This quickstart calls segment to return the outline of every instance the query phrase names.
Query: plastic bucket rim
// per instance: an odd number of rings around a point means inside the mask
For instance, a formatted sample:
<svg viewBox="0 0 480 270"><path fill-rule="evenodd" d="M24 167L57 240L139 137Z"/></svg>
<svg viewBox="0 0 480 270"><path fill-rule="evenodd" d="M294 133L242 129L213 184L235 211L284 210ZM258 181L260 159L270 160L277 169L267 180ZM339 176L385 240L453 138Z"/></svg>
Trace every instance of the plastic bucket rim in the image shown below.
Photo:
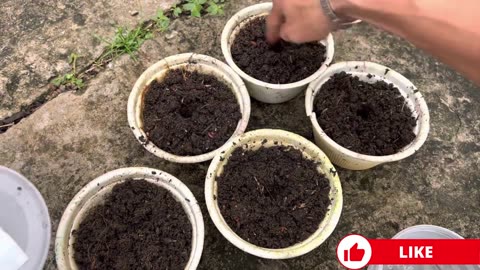
<svg viewBox="0 0 480 270"><path fill-rule="evenodd" d="M391 155L381 156L374 156L358 153L350 150L340 145L328 136L319 125L318 121L311 105L314 101L315 97L313 93L317 91L330 77L326 77L329 72L339 73L345 69L345 66L369 66L383 69L384 70L388 69L390 75L395 74L394 76L409 85L413 90L417 90L413 83L411 82L405 77L391 68L373 62L365 61L347 61L336 63L330 66L326 72L309 85L306 94L306 109L307 115L310 119L313 127L325 141L337 151L346 156L378 164L398 161L406 158L412 155L421 148L427 139L430 128L430 117L428 107L422 94L418 91L414 93L418 105L423 114L422 119L418 119L418 124L422 120L416 139L409 145L408 145L399 152ZM402 93L404 91L402 86L395 85ZM378 77L382 78L381 74L374 74ZM361 72L364 73L372 73L370 72Z"/></svg>
<svg viewBox="0 0 480 270"><path fill-rule="evenodd" d="M40 203L40 207L44 213L43 218L45 218L46 224L46 229L45 227L46 235L46 242L45 246L48 247L44 249L39 257L39 259L42 263L40 267L44 266L49 254L49 250L51 242L52 228L50 215L47 204L46 204L45 200L40 192L35 185L22 174L10 168L0 165L0 171L2 170L8 173L13 175L22 181L24 185L29 187L37 198ZM26 250L22 250L25 252L26 254Z"/></svg>
<svg viewBox="0 0 480 270"><path fill-rule="evenodd" d="M216 197L215 175L218 169L222 167L229 159L223 157L224 153L217 155L212 162L208 170L205 183L205 196L207 207L210 217L221 234L231 243L243 251L256 256L267 259L287 259L301 256L313 250L318 247L333 233L340 218L343 206L343 200L342 189L338 174L326 155L313 143L299 135L287 131L275 129L262 129L251 131L244 134L231 143L228 151L232 151L237 148L242 147L243 141L247 141L257 138L264 138L270 135L275 136L275 140L279 140L278 137L285 136L300 143L305 147L316 154L313 158L321 162L323 167L331 168L332 170L322 169L322 172L331 177L330 182L331 190L330 194L334 198L322 223L325 222L323 227L319 223L319 229L307 239L290 247L279 249L272 249L260 247L250 243L239 236L232 230L224 220L218 205Z"/></svg>
<svg viewBox="0 0 480 270"><path fill-rule="evenodd" d="M422 232L420 231L429 232L443 233L445 236L449 236L452 239L465 239L457 233L453 231L446 228L434 225L424 224L420 225L417 225L406 228L399 232L394 236L393 235L392 239L408 239L406 238L401 238L410 233L415 232Z"/></svg>
<svg viewBox="0 0 480 270"><path fill-rule="evenodd" d="M255 85L269 89L287 90L301 87L307 85L316 79L327 70L328 67L333 60L334 54L334 41L333 36L330 32L325 40L321 40L326 47L326 59L322 65L315 73L300 81L286 84L276 84L264 82L249 75L239 68L233 60L230 49L230 39L231 35L238 25L242 22L249 19L249 17L254 17L255 15L246 16L247 14L254 11L258 11L257 15L267 12L272 9L272 2L267 3L254 4L241 10L231 17L223 29L221 39L221 48L225 59L230 67L243 79Z"/></svg>
<svg viewBox="0 0 480 270"><path fill-rule="evenodd" d="M182 53L164 58L147 68L137 80L129 96L127 108L128 123L138 142L148 151L158 157L171 162L188 164L199 163L210 160L214 157L216 153L223 150L228 142L233 140L244 132L247 128L251 112L251 108L250 97L243 81L228 65L210 56L194 53ZM150 141L143 130L139 125L137 120L140 116L141 112L139 108L139 103L145 89L140 86L144 83L148 85L160 73L171 68L169 62L174 62L178 59L182 59L183 64L203 65L212 64L216 66L215 71L223 74L231 80L229 83L233 86L231 90L237 100L241 111L242 117L239 121L236 129L225 143L220 147L214 150L200 155L190 156L181 156L170 153L163 150ZM153 76L146 76L153 71L155 71ZM172 66L178 66L182 64L176 64ZM225 78L217 78L221 81Z"/></svg>
<svg viewBox="0 0 480 270"><path fill-rule="evenodd" d="M157 169L144 167L129 167L113 170L99 176L85 185L73 198L69 203L63 214L58 227L55 242L55 254L57 267L61 270L77 269L73 256L70 252L71 248L69 244L74 226L84 216L79 216L84 208L92 209L91 201L102 189L110 187L110 190L106 193L111 192L111 187L131 178L138 180L145 178L147 181L167 190L181 205L189 219L192 227L192 242L191 253L185 270L194 270L199 264L203 251L205 231L202 213L197 201L193 194L185 184L173 175ZM178 192L174 193L158 183L161 182L166 185ZM88 211L82 214L84 215L88 214ZM177 194L182 195L181 199Z"/></svg>

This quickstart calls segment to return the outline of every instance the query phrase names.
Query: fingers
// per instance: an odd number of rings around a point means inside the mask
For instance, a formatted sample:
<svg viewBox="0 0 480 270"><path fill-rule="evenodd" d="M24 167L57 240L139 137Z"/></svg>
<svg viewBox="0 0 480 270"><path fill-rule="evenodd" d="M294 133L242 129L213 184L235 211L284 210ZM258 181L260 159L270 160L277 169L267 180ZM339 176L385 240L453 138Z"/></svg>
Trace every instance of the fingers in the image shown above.
<svg viewBox="0 0 480 270"><path fill-rule="evenodd" d="M301 25L293 23L287 23L282 25L280 32L280 36L283 40L294 43L302 43L314 41L317 41L321 39L316 32L311 29L305 30L305 28Z"/></svg>
<svg viewBox="0 0 480 270"><path fill-rule="evenodd" d="M281 25L280 32L280 37L284 40L289 42L298 43L302 43L321 40L325 38L329 34L330 30L329 22L325 20L312 20L307 22L299 20L289 20L287 17L287 22Z"/></svg>
<svg viewBox="0 0 480 270"><path fill-rule="evenodd" d="M282 6L282 0L274 0L273 3L272 11L271 12L267 18L266 22L267 26L266 33L267 40L270 44L274 44L277 43L280 39L280 30L284 21L284 19L281 4Z"/></svg>
<svg viewBox="0 0 480 270"><path fill-rule="evenodd" d="M285 40L286 41L296 43L300 43L305 42L303 36L302 32L297 29L296 25L288 24L286 24L281 27L280 34L281 39Z"/></svg>
<svg viewBox="0 0 480 270"><path fill-rule="evenodd" d="M266 36L267 40L270 44L274 44L281 39L295 43L301 43L321 40L321 39L325 38L332 29L331 21L326 17L318 0L273 0L273 6L270 14L267 18L267 23Z"/></svg>

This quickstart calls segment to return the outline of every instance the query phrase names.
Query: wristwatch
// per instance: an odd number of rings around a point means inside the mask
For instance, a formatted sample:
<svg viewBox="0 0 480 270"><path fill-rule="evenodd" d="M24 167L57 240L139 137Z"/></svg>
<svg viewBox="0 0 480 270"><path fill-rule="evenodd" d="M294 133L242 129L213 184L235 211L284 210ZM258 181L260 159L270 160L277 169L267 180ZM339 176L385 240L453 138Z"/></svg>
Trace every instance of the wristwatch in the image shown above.
<svg viewBox="0 0 480 270"><path fill-rule="evenodd" d="M325 14L331 21L336 29L345 29L350 27L353 25L361 22L361 20L357 20L350 18L343 18L337 15L333 9L332 5L331 4L331 0L320 0L321 6Z"/></svg>

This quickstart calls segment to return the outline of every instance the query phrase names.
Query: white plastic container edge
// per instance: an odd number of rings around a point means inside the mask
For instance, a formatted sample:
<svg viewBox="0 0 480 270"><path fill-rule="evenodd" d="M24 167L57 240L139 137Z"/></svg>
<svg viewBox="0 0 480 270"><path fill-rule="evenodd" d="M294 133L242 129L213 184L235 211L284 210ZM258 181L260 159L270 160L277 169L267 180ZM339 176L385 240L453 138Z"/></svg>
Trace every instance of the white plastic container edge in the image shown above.
<svg viewBox="0 0 480 270"><path fill-rule="evenodd" d="M268 15L272 8L272 3L260 3L243 9L233 16L227 23L222 33L221 44L223 54L228 64L236 73L240 75L245 82L252 97L262 102L271 104L282 103L292 99L305 90L308 84L320 76L327 68L332 61L334 56L334 42L333 37L330 33L327 38L320 42L326 46L326 60L317 72L305 79L298 82L287 84L273 84L264 82L254 78L247 74L238 67L233 60L230 49L235 37L243 26L254 18L260 17Z"/></svg>
<svg viewBox="0 0 480 270"><path fill-rule="evenodd" d="M21 174L9 168L0 165L0 203L1 207L0 216L0 229L4 231L22 250L29 259L18 269L23 270L31 270L42 269L48 256L51 237L51 221L47 205L41 194L34 184ZM8 268L8 265L0 265L0 269ZM8 249L8 252L13 252L15 249ZM12 253L4 255L14 255Z"/></svg>
<svg viewBox="0 0 480 270"><path fill-rule="evenodd" d="M74 238L71 231L76 230L84 217L92 207L103 201L115 185L123 182L128 179L141 180L145 180L168 190L173 196L182 206L192 225L192 248L189 261L185 269L190 270L196 269L200 261L203 249L204 241L204 223L202 213L197 201L187 186L173 176L167 173L156 169L140 167L119 169L109 172L97 178L89 183L81 190L76 195L66 208L58 227L55 244L56 263L59 270L74 270L78 269L74 260L73 253L73 248Z"/></svg>
<svg viewBox="0 0 480 270"><path fill-rule="evenodd" d="M428 136L430 125L430 118L427 105L422 95L410 81L397 72L389 68L375 63L367 62L356 62L352 61L337 63L329 67L325 73L321 75L318 79L311 83L307 89L305 102L306 106L306 114L311 120L317 145L324 151L334 164L346 169L355 170L365 170L381 164L398 161L406 158L412 155L421 148ZM314 99L324 83L329 80L332 75L343 71L359 77L362 81L371 82L382 80L388 83L395 85L406 99L406 105L410 107L415 117L418 117L417 121L417 125L414 132L417 135L414 141L399 152L395 154L386 156L373 156L356 153L341 146L327 136L319 125L315 112L313 111L314 105ZM374 75L371 78L367 77L368 74Z"/></svg>
<svg viewBox="0 0 480 270"><path fill-rule="evenodd" d="M129 125L138 141L150 152L155 155L170 162L181 163L198 163L210 160L219 152L223 151L227 142L220 148L205 154L194 156L180 156L172 154L162 150L149 140L143 129L142 112L145 88L155 79L161 78L165 76L168 70L178 68L186 69L191 71L195 70L205 74L213 75L229 86L236 98L239 105L242 116L235 131L230 138L230 142L240 135L246 130L250 116L251 109L250 98L248 92L244 83L241 79L229 66L222 62L211 57L199 54L189 53L184 54L174 55L163 59L150 67L142 74L135 84L128 100L128 108L127 112Z"/></svg>
<svg viewBox="0 0 480 270"><path fill-rule="evenodd" d="M227 150L218 154L211 163L206 177L205 188L205 195L207 207L211 218L217 228L225 238L238 248L248 253L262 258L271 259L285 259L297 257L306 254L321 245L331 234L334 230L340 218L343 205L343 201L341 184L336 170L327 157L317 146L306 139L293 133L281 130L263 129L245 133L234 141L229 143ZM257 149L261 146L269 147L274 146L275 141L284 146L291 146L302 151L306 157L307 157L320 163L318 169L328 178L331 187L330 194L331 204L324 219L319 226L318 230L314 234L304 241L288 248L278 249L273 249L263 248L252 244L244 240L235 233L228 225L225 221L220 211L217 201L217 184L216 177L222 173L224 165L228 162L228 158L236 148L248 145L248 149ZM266 143L262 142L267 139Z"/></svg>

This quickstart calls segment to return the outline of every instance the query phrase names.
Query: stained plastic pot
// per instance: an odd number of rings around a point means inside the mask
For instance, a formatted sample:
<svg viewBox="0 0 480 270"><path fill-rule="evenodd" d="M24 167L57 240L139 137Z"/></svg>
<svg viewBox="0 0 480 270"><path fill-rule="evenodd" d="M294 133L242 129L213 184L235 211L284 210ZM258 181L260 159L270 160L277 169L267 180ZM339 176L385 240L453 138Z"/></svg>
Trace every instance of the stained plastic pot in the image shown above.
<svg viewBox="0 0 480 270"><path fill-rule="evenodd" d="M420 225L416 226L410 227L400 232L392 238L394 239L462 239L464 238L452 231L444 228L432 225ZM480 270L480 266L458 265L407 265L373 265L368 267L368 270L426 270Z"/></svg>
<svg viewBox="0 0 480 270"><path fill-rule="evenodd" d="M19 270L31 270L42 269L47 257L50 243L51 231L51 224L48 209L42 196L32 183L28 181L25 177L14 171L5 167L0 166L0 204L1 208L0 215L0 226L16 243L28 257L28 259Z"/></svg>
<svg viewBox="0 0 480 270"><path fill-rule="evenodd" d="M191 53L186 53L168 57L158 62L147 69L139 78L135 84L128 100L128 120L130 127L138 141L151 153L161 158L172 162L181 163L198 163L210 160L219 152L223 151L227 142L221 147L211 152L195 156L180 156L169 153L161 149L149 140L143 128L142 112L146 87L155 79L162 79L169 70L179 68L191 71L196 71L214 76L218 79L226 84L232 91L239 105L242 116L235 131L230 138L229 142L245 132L249 120L251 108L249 95L244 83L238 75L226 64L209 56Z"/></svg>
<svg viewBox="0 0 480 270"><path fill-rule="evenodd" d="M245 82L252 97L262 102L271 104L282 103L292 99L307 88L307 85L320 76L327 68L333 59L334 53L334 42L333 37L330 33L325 40L320 41L326 48L326 59L320 69L307 78L295 83L285 84L273 84L264 82L254 78L243 71L236 65L232 58L231 49L232 43L242 27L253 19L268 15L272 8L272 3L263 3L250 6L240 11L229 20L223 30L221 40L221 45L223 54L228 64L236 73L240 75Z"/></svg>
<svg viewBox="0 0 480 270"><path fill-rule="evenodd" d="M217 228L226 239L243 251L256 256L268 259L284 259L297 257L306 254L321 245L331 234L334 230L340 218L343 204L342 190L340 181L336 171L325 154L315 145L306 139L293 133L281 130L263 129L245 133L234 141L229 143L227 150L217 155L213 160L209 168L206 179L205 188L205 195L207 207L211 218ZM305 156L314 160L319 163L318 168L326 177L329 180L331 189L329 195L331 203L324 219L319 225L318 230L307 239L302 242L287 248L279 249L270 249L257 246L246 241L236 234L228 225L223 218L216 199L218 187L216 177L220 175L229 158L234 150L240 147L247 147L254 150L260 148L260 146L270 147L274 146L274 142L278 142L280 145L291 146L302 151ZM266 144L263 140L267 140Z"/></svg>
<svg viewBox="0 0 480 270"><path fill-rule="evenodd" d="M311 83L306 92L306 111L307 115L311 120L313 127L316 144L324 151L333 163L343 168L354 170L365 170L381 164L398 161L406 158L412 155L421 148L428 136L429 131L430 119L428 108L426 103L422 95L410 81L400 74L389 68L375 63L367 62L355 62L343 62L332 65L318 79ZM416 127L414 130L416 137L413 142L402 149L396 154L384 156L374 156L366 155L354 152L339 145L326 134L318 123L316 114L313 110L315 97L321 90L322 85L332 77L330 76L343 71L359 77L362 81L371 82L375 82L381 80L395 85L406 99L408 107L412 110L414 117L418 117ZM370 79L369 74L373 75Z"/></svg>
<svg viewBox="0 0 480 270"><path fill-rule="evenodd" d="M77 269L73 254L74 254L73 245L75 238L72 232L77 229L84 218L93 207L103 202L114 186L128 179L145 180L169 191L173 196L182 206L192 226L192 248L189 261L185 269L190 270L196 269L200 261L203 249L204 239L204 226L203 217L197 201L186 185L172 175L159 170L148 168L138 167L115 170L107 173L95 179L85 186L73 199L66 208L59 225L56 237L55 248L57 266L59 270L73 270Z"/></svg>

